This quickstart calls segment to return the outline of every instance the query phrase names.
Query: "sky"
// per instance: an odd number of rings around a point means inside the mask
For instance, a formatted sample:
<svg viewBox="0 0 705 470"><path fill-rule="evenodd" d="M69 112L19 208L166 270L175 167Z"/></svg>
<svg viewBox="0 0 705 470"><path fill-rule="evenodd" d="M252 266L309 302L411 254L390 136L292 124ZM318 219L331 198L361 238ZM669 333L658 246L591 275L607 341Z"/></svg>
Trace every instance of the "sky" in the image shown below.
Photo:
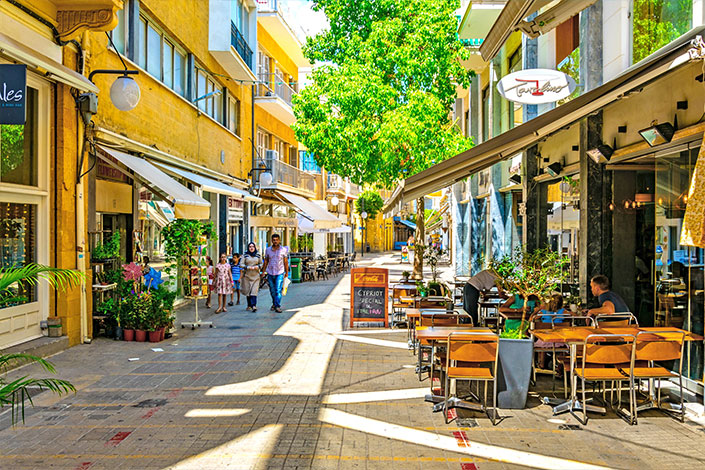
<svg viewBox="0 0 705 470"><path fill-rule="evenodd" d="M311 0L280 0L284 7L287 22L291 23L291 27L302 29L306 36L313 36L323 29L327 27L327 21L325 15L321 12L314 12L311 7Z"/></svg>

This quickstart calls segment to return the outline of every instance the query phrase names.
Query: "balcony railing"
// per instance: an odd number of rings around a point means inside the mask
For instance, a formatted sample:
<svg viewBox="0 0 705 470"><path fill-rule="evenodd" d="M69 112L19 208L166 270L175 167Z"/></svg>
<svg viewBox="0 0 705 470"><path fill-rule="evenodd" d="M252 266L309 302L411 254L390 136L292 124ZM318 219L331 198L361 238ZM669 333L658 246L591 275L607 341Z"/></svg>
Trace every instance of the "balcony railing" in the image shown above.
<svg viewBox="0 0 705 470"><path fill-rule="evenodd" d="M357 185L352 183L348 183L348 195L350 196L357 197L361 194L360 186Z"/></svg>
<svg viewBox="0 0 705 470"><path fill-rule="evenodd" d="M345 192L345 183L346 183L344 179L338 175L334 174L328 174L327 183L327 189L330 191L340 191Z"/></svg>
<svg viewBox="0 0 705 470"><path fill-rule="evenodd" d="M271 158L266 158L266 166L271 169L273 185L281 184L285 184L291 187L311 192L315 192L315 176L302 171L295 167L287 164L277 159Z"/></svg>
<svg viewBox="0 0 705 470"><path fill-rule="evenodd" d="M258 7L258 11L278 11L278 0L257 0Z"/></svg>
<svg viewBox="0 0 705 470"><path fill-rule="evenodd" d="M239 30L234 23L231 22L231 44L236 50L240 56L250 69L250 70L254 70L253 59L253 54L245 38Z"/></svg>
<svg viewBox="0 0 705 470"><path fill-rule="evenodd" d="M292 99L297 93L291 86L284 82L282 77L275 76L274 74L261 74L259 76L258 97L278 97L285 101L289 106L293 106Z"/></svg>

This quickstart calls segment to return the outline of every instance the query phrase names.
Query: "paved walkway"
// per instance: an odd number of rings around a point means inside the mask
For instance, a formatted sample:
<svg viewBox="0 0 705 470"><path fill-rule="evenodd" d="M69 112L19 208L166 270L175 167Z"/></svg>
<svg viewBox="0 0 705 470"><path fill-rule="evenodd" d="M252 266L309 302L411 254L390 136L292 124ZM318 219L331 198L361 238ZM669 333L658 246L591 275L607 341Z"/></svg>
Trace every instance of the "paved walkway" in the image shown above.
<svg viewBox="0 0 705 470"><path fill-rule="evenodd" d="M72 380L79 392L63 398L41 393L23 425L7 426L7 413L0 417L0 469L295 469L441 469L552 468L704 469L705 428L691 421L683 424L658 413L645 413L634 428L612 415L592 418L586 427L567 415L556 417L532 395L527 409L501 412L505 419L494 428L484 415L461 415L461 420L447 424L422 398L429 381L419 383L413 371L414 359L405 346L405 332L385 330L345 331L349 296L349 274L322 281L291 286L281 314L268 311L267 291L260 296L260 311L254 314L236 306L219 315L209 314L215 329L178 330L178 336L159 344L116 342L102 338L52 357L60 376ZM366 257L361 264L391 267L397 276L403 268L393 256ZM12 372L11 377L37 370L32 366ZM192 313L185 309L179 315L189 317Z"/></svg>

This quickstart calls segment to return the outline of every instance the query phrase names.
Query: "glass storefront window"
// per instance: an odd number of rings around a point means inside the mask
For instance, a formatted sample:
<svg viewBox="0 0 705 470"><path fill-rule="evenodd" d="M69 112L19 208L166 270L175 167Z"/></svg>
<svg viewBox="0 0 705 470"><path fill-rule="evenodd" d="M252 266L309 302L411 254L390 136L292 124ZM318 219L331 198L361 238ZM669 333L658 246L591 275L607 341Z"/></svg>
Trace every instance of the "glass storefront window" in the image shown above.
<svg viewBox="0 0 705 470"><path fill-rule="evenodd" d="M0 264L1 268L21 267L37 261L36 218L37 206L32 204L0 203ZM36 287L25 284L18 284L11 288L14 296L18 296L15 301L0 308L8 307L36 301L37 297Z"/></svg>
<svg viewBox="0 0 705 470"><path fill-rule="evenodd" d="M38 93L36 89L27 87L26 93L27 119L25 125L0 125L0 182L31 186L38 186L38 156L36 144L37 140L37 104Z"/></svg>
<svg viewBox="0 0 705 470"><path fill-rule="evenodd" d="M674 40L691 29L692 25L692 18L693 4L692 0L633 0L632 31L632 63L637 63L668 43Z"/></svg>

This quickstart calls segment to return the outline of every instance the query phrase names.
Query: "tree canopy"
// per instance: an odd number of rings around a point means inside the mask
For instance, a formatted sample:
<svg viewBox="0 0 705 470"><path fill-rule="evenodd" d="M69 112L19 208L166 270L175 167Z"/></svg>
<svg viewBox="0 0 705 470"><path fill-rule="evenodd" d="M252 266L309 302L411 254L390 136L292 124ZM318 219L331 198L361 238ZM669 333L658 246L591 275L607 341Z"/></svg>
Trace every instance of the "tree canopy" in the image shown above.
<svg viewBox="0 0 705 470"><path fill-rule="evenodd" d="M456 96L456 86L468 87L471 74L460 63L468 54L456 37L457 20L453 13L459 6L459 0L313 0L313 9L325 12L331 28L309 39L303 51L311 61L319 64L312 73L312 82L293 100L297 121L294 128L298 140L314 153L317 163L332 172L349 177L357 184L377 184L390 188L401 178L405 178L470 147L471 141L463 136L451 120L451 112Z"/></svg>
<svg viewBox="0 0 705 470"><path fill-rule="evenodd" d="M384 203L381 196L376 191L368 190L362 193L355 202L355 210L358 215L362 215L362 212L366 212L369 219L374 219L382 208Z"/></svg>

